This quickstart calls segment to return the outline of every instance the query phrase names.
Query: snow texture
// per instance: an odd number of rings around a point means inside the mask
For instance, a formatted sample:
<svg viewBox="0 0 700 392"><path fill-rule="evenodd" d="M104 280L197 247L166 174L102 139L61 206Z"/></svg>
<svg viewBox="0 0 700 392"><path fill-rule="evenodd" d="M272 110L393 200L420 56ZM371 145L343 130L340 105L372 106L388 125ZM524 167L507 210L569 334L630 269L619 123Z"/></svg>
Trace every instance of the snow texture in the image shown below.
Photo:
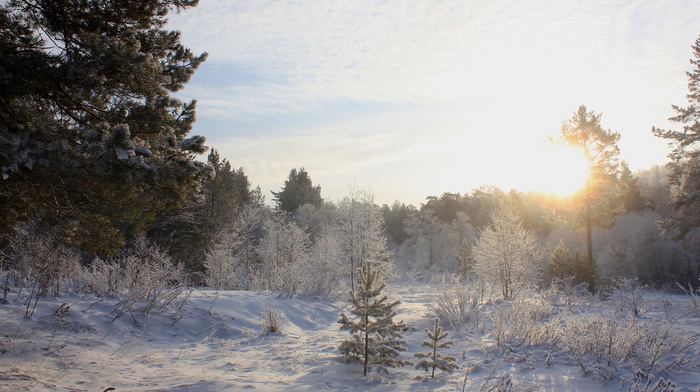
<svg viewBox="0 0 700 392"><path fill-rule="evenodd" d="M431 380L423 371L407 367L392 370L388 375L371 374L362 378L362 364L345 364L337 347L348 334L336 324L340 313L348 311L348 302L305 297L283 298L270 292L223 291L211 289L194 289L183 307L175 314L151 313L147 315L135 312L114 320L111 313L120 300L118 296L98 297L72 294L41 298L33 317L24 319L27 292L9 292L7 303L0 303L0 391L102 391L109 387L122 391L474 391L480 390L539 391L646 391L661 381L676 385L665 390L698 391L699 378L697 337L700 333L700 321L689 296L664 294L648 291L637 318L615 312L617 302L582 297L567 305L555 293L543 298L540 294L509 301L485 301L483 305L490 321L478 327L449 331L453 346L440 351L456 358L459 369ZM686 352L688 363L666 374L654 368L655 377L646 390L648 372L636 371L625 364L607 365L604 359L586 373L572 354L533 340L532 344L519 342L527 326L547 326L558 316L576 326L586 325L583 320L631 320L634 326L661 320L695 341ZM409 329L403 336L408 350L401 355L408 359L425 349L420 345L426 338L424 328L434 328L434 318L426 316L427 306L435 302L439 291L435 285L424 284L407 289L405 283L387 286L389 297L402 299L397 317L405 321ZM277 308L284 325L279 333L261 333L264 311ZM508 320L521 322L519 326L501 324Z"/></svg>

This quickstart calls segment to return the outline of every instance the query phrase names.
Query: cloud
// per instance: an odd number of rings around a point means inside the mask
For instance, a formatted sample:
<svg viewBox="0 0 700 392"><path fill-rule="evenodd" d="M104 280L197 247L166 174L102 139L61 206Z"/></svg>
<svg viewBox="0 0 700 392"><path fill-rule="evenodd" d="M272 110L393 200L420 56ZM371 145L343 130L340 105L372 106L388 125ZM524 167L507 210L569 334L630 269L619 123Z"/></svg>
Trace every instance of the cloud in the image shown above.
<svg viewBox="0 0 700 392"><path fill-rule="evenodd" d="M199 99L198 117L218 126L229 121L237 139L210 128L209 140L248 170L254 183L281 184L291 168L304 165L328 184L343 176L345 182L373 178L386 172L395 182L415 182L424 195L438 193L460 172L451 166L478 167L480 171L465 177L465 192L473 180L487 182L499 175L484 162L490 162L488 143L531 148L559 130L561 124L581 103L603 115L603 126L621 132L623 155L628 151L633 169L644 167L651 154L663 158L662 144L650 135L651 125L667 126L666 118L671 117L670 104L683 104L690 47L697 36L696 20L700 14L700 3L652 0L589 2L577 0L520 0L369 1L320 2L304 0L270 2L210 0L189 11L171 18L170 27L183 31L182 41L196 52L208 51L211 55L180 96ZM349 102L367 103L367 111L350 111ZM517 158L517 147L500 156L501 162ZM386 112L377 117L377 107ZM468 159L459 155L468 150Z"/></svg>

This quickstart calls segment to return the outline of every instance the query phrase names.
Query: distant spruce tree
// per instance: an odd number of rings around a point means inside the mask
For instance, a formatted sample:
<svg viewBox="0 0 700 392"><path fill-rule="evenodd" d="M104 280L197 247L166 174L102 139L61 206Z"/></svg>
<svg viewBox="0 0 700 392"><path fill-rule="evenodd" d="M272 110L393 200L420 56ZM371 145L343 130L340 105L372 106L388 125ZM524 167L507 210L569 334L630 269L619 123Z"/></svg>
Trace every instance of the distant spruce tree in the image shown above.
<svg viewBox="0 0 700 392"><path fill-rule="evenodd" d="M346 363L362 363L364 377L372 368L387 373L387 367L396 367L408 365L413 363L400 359L400 352L406 350L401 333L406 331L407 327L402 321L397 323L392 320L396 313L395 309L401 301L390 302L386 295L381 294L386 284L378 282L378 273L372 269L372 263L366 263L359 271L359 283L355 291L349 291L349 301L352 305L350 313L358 318L356 321L351 321L345 314L341 314L340 324L342 330L349 330L352 335L351 339L346 339L338 348L344 354Z"/></svg>
<svg viewBox="0 0 700 392"><path fill-rule="evenodd" d="M129 239L149 226L158 212L179 207L196 193L201 179L210 172L208 166L194 158L206 151L203 136L188 136L195 120L195 101L184 103L171 96L185 85L207 55L196 56L180 43L180 32L165 29L168 12L196 6L198 0L138 0L84 1L7 0L0 4L0 167L3 173L0 194L0 238L18 222L39 219L44 226L52 228L63 242L90 251L115 254Z"/></svg>
<svg viewBox="0 0 700 392"><path fill-rule="evenodd" d="M432 332L428 328L424 329L430 340L424 341L420 346L429 347L433 351L425 353L415 353L414 356L420 361L415 365L417 369L421 368L427 371L431 370L431 378L434 378L435 369L437 368L446 372L452 372L460 367L454 362L456 358L437 352L442 348L450 348L453 342L443 340L448 336L449 332L443 332L442 328L439 324L439 319L435 318L434 330Z"/></svg>
<svg viewBox="0 0 700 392"><path fill-rule="evenodd" d="M293 213L300 207L306 204L310 204L317 208L321 207L323 202L320 185L314 186L308 173L303 167L298 170L295 168L290 171L288 178L285 182L283 188L278 192L272 192L274 200L278 209L286 212Z"/></svg>

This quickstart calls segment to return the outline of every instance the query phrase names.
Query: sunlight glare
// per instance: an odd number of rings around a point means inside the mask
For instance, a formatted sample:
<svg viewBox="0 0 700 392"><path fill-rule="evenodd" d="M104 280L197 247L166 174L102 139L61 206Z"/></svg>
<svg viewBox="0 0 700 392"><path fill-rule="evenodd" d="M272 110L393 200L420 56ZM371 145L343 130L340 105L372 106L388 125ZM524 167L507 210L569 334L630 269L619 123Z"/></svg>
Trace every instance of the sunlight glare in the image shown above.
<svg viewBox="0 0 700 392"><path fill-rule="evenodd" d="M535 190L555 194L561 196L566 196L571 195L583 187L587 176L588 170L586 158L581 152L570 147L558 145L548 147L544 148L541 154L535 158L538 171L531 186Z"/></svg>

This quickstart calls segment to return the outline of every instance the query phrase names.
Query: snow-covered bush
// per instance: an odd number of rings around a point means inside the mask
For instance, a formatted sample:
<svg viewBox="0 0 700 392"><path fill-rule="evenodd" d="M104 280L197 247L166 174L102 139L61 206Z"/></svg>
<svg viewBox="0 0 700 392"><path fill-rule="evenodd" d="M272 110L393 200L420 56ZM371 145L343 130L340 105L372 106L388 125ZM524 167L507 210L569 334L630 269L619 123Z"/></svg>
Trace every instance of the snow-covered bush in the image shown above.
<svg viewBox="0 0 700 392"><path fill-rule="evenodd" d="M60 244L49 234L40 233L27 224L16 229L15 235L10 238L8 250L6 251L7 259L6 264L10 269L14 269L17 284L25 286L33 286L40 296L47 295L52 288L54 293L59 294L61 283L67 283L78 270L79 266L79 258L76 252Z"/></svg>
<svg viewBox="0 0 700 392"><path fill-rule="evenodd" d="M107 259L106 261L97 256L91 263L83 268L80 272L80 284L81 291L93 293L100 297L115 294L125 288L123 273L119 262L114 259Z"/></svg>
<svg viewBox="0 0 700 392"><path fill-rule="evenodd" d="M519 300L509 304L505 304L489 315L489 319L495 347L499 351L512 346L523 347L545 343L551 347L557 342L556 325L550 318L554 315L554 309L548 302L537 300Z"/></svg>
<svg viewBox="0 0 700 392"><path fill-rule="evenodd" d="M560 348L568 353L573 361L578 364L586 371L591 371L596 364L614 368L622 364L631 364L633 368L640 369L648 373L655 371L663 371L667 373L696 361L688 350L697 342L697 337L684 330L676 329L671 325L658 322L639 323L633 318L625 318L614 316L581 316L567 318L560 333Z"/></svg>
<svg viewBox="0 0 700 392"><path fill-rule="evenodd" d="M285 317L282 311L270 304L269 306L263 308L260 314L262 318L261 325L261 333L265 334L282 332L282 330L284 323Z"/></svg>
<svg viewBox="0 0 700 392"><path fill-rule="evenodd" d="M61 291L61 286L70 282L79 271L79 257L77 253L59 243L49 234L38 232L33 225L22 225L17 228L13 236L9 237L9 246L2 256L3 260L4 290L6 294L11 285L30 288L29 297L27 301L26 316L31 316L39 298L47 295L51 292L57 295Z"/></svg>
<svg viewBox="0 0 700 392"><path fill-rule="evenodd" d="M561 303L570 308L582 299L590 300L591 294L588 290L588 283L581 283L575 284L575 276L568 276L563 278L554 278L551 283L548 289L543 292L543 296L549 300L552 305L555 305Z"/></svg>
<svg viewBox="0 0 700 392"><path fill-rule="evenodd" d="M448 326L454 330L473 328L477 330L482 326L483 310L485 306L483 303L483 291L477 282L468 282L464 284L455 284L444 286L435 303L429 305L428 316L440 319L443 324Z"/></svg>
<svg viewBox="0 0 700 392"><path fill-rule="evenodd" d="M151 312L165 312L174 308L179 308L186 298L181 298L185 288L185 282L186 276L182 265L176 265L167 253L156 246L150 244L142 235L134 240L133 244L124 251L117 257L106 262L99 259L95 260L91 269L83 273L86 289L98 295L117 294L121 296L121 300L117 303L113 311L114 321L126 313L140 312L145 315Z"/></svg>
<svg viewBox="0 0 700 392"><path fill-rule="evenodd" d="M627 278L623 278L618 280L613 280L613 298L617 303L620 311L629 311L633 316L638 316L644 305L644 296L648 286L646 285L641 285L638 278L631 279Z"/></svg>

